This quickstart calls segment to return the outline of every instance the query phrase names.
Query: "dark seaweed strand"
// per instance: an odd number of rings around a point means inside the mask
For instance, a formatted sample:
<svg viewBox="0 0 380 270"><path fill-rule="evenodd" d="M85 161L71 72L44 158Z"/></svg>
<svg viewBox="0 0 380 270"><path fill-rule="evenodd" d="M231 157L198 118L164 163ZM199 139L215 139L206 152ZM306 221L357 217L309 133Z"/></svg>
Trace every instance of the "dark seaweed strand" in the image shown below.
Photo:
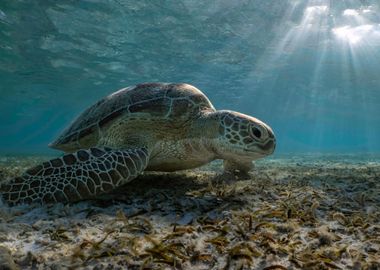
<svg viewBox="0 0 380 270"><path fill-rule="evenodd" d="M108 192L123 184L132 180L146 168L148 161L148 153L146 148L132 149L120 151L115 151L108 148L92 148L88 150L81 150L75 153L67 154L60 158L53 159L28 170L22 176L17 177L6 183L0 185L0 194L3 199L11 205L22 203L51 203L77 201L93 197L99 194Z"/></svg>

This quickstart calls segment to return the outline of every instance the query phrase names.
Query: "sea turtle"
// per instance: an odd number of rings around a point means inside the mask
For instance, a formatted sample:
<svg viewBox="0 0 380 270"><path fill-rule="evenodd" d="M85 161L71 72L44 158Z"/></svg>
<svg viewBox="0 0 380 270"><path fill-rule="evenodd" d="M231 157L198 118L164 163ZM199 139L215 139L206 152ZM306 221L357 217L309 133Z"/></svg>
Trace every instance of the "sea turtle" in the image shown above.
<svg viewBox="0 0 380 270"><path fill-rule="evenodd" d="M63 156L43 163L28 170L22 175L2 184L0 190L3 199L10 204L39 202L46 203L78 201L108 192L132 180L144 171L174 171L198 167L216 159L223 159L225 171L239 170L247 173L252 167L252 161L273 153L275 146L275 137L271 128L260 120L237 112L226 110L216 110L206 96L194 86L182 83L144 83L122 89L102 99L87 109L49 146L67 152Z"/></svg>

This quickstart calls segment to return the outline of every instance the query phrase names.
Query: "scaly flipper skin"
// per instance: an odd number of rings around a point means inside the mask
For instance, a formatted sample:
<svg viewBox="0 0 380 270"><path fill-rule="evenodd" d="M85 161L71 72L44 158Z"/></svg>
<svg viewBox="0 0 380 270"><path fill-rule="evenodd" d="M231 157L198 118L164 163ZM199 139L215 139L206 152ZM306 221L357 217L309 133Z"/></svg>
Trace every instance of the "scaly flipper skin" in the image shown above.
<svg viewBox="0 0 380 270"><path fill-rule="evenodd" d="M2 197L8 204L13 205L21 203L44 203L71 202L91 198L97 195L108 192L130 181L143 172L148 163L148 152L146 148L142 148L122 150L114 150L107 148L91 148L88 150L81 150L71 154L67 154L60 158L56 158L28 170L21 176L13 179L5 183L0 185L0 193Z"/></svg>

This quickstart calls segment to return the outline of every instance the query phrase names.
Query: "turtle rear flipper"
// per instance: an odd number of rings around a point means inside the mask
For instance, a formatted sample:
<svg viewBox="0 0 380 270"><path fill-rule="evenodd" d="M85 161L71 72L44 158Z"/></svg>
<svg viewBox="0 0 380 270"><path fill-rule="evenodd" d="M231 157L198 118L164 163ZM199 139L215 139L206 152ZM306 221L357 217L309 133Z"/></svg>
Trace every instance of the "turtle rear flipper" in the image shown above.
<svg viewBox="0 0 380 270"><path fill-rule="evenodd" d="M3 199L11 205L22 203L44 203L67 202L77 201L93 197L100 194L109 192L117 187L130 181L139 175L146 168L148 161L148 152L146 148L142 148L122 150L114 150L106 148L92 148L88 150L80 150L74 153L64 155L63 157L50 160L28 170L22 175L0 185L0 194Z"/></svg>

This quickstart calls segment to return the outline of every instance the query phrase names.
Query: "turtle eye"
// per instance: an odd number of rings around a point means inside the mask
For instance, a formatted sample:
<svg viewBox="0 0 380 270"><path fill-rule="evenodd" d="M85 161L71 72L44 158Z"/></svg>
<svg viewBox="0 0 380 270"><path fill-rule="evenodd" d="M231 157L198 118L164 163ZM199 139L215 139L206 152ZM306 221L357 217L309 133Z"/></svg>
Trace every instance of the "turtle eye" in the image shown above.
<svg viewBox="0 0 380 270"><path fill-rule="evenodd" d="M253 135L255 137L259 139L261 138L262 134L262 132L256 127L251 127L251 132Z"/></svg>

